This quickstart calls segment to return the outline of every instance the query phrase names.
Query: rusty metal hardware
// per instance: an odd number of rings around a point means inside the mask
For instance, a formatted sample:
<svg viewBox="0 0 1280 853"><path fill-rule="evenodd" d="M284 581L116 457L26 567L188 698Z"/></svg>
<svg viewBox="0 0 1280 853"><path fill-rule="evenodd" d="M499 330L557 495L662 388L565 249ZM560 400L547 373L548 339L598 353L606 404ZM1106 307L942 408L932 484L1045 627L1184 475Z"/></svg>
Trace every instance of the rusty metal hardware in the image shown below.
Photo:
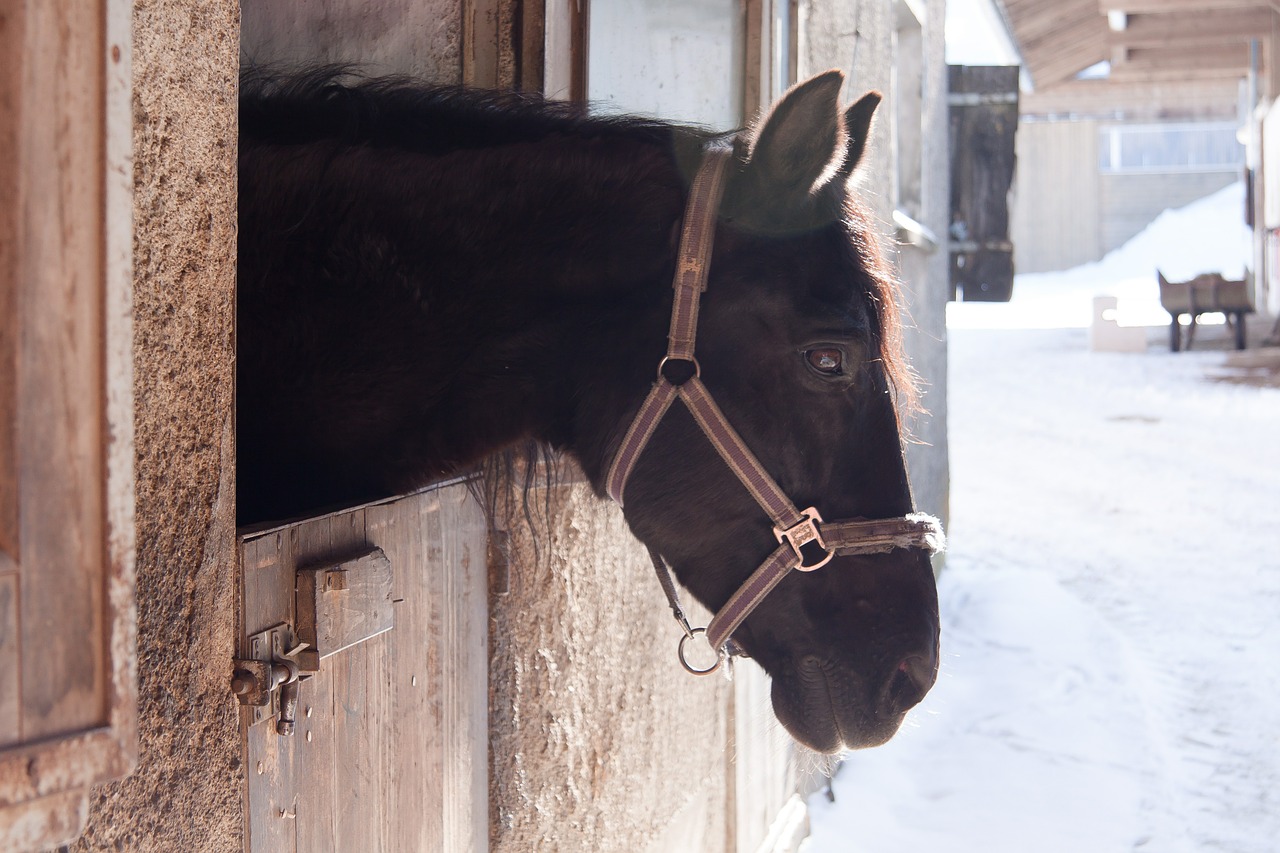
<svg viewBox="0 0 1280 853"><path fill-rule="evenodd" d="M250 725L275 717L277 734L286 736L294 734L300 679L307 677L300 672L296 657L307 648L306 644L294 644L291 626L283 623L249 637L249 658L235 660L230 687L241 703L243 719Z"/></svg>

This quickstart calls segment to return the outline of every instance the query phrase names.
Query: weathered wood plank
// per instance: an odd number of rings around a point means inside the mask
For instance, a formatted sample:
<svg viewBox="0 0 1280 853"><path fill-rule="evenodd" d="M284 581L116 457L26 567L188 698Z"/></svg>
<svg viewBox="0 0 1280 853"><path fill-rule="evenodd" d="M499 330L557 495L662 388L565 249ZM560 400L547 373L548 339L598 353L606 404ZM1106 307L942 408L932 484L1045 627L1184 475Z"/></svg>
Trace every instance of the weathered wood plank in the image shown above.
<svg viewBox="0 0 1280 853"><path fill-rule="evenodd" d="M951 166L951 282L953 295L960 291L966 301L1009 301L1013 285L1013 261L1009 233L1008 195L1015 164L1015 134L1017 127L1018 67L949 67L948 77ZM975 100L956 96L977 95Z"/></svg>
<svg viewBox="0 0 1280 853"><path fill-rule="evenodd" d="M382 838L387 817L383 806L380 773L388 740L385 730L390 719L386 711L385 690L380 683L385 677L385 642L387 635L383 633L367 642L347 648L342 653L326 657L321 667L331 686L332 765L330 779L329 807L332 818L332 847L336 850L386 850ZM329 555L336 556L367 548L367 518L365 509L334 516L331 521Z"/></svg>
<svg viewBox="0 0 1280 853"><path fill-rule="evenodd" d="M391 600L392 567L384 552L375 548L371 552L354 558L313 568L300 568L297 573L296 588L297 632L299 641L310 645L300 656L306 670L315 671L323 660L352 646L392 629L394 622Z"/></svg>
<svg viewBox="0 0 1280 853"><path fill-rule="evenodd" d="M293 622L293 587L292 564L290 560L290 536L278 531L242 542L242 605L243 633L241 639L241 655L247 654L246 642L249 636L283 622Z"/></svg>
<svg viewBox="0 0 1280 853"><path fill-rule="evenodd" d="M287 608L280 593L265 586L282 583L298 565L333 564L374 547L381 548L390 567L390 600L396 627L322 659L318 674L303 682L295 737L280 738L269 723L251 727L248 743L250 851L274 850L465 851L487 850L487 605L486 528L481 510L461 483L362 509L309 520L244 542L246 626L284 621Z"/></svg>
<svg viewBox="0 0 1280 853"><path fill-rule="evenodd" d="M393 719L389 723L392 744L383 777L383 796L390 813L399 816L388 829L388 849L399 851L443 849L443 766L439 706L438 639L432 638L437 628L432 621L432 578L440 567L429 559L430 543L439 541L439 494L433 491L391 505L369 509L369 540L385 550L394 568L394 603L397 628L390 634L388 687Z"/></svg>
<svg viewBox="0 0 1280 853"><path fill-rule="evenodd" d="M286 853L296 850L295 808L293 754L289 744L277 734L273 720L245 727L244 753L247 760L245 810L245 849L254 853ZM278 531L241 542L242 621L241 656L248 656L248 636L291 619L292 598L290 536Z"/></svg>
<svg viewBox="0 0 1280 853"><path fill-rule="evenodd" d="M0 575L0 747L17 742L21 738L20 701L18 673L19 654L17 617L18 611L18 586L16 574Z"/></svg>
<svg viewBox="0 0 1280 853"><path fill-rule="evenodd" d="M442 580L443 629L441 657L445 767L443 814L444 849L464 853L479 853L487 849L487 770L488 616L485 520L467 489L456 487L440 494L441 566L432 568Z"/></svg>
<svg viewBox="0 0 1280 853"><path fill-rule="evenodd" d="M104 117L103 14L92 15L69 3L39 3L25 5L27 45L40 47L26 51L19 141L23 211L18 263L24 295L18 299L17 385L23 397L17 409L17 474L25 507L18 520L23 580L21 602L23 736L30 740L102 724L107 719L104 635L104 538L102 340L104 162L101 145Z"/></svg>
<svg viewBox="0 0 1280 853"><path fill-rule="evenodd" d="M336 846L334 811L336 806L333 678L330 673L323 671L302 682L294 736L279 739L292 753L293 771L292 782L293 806L297 814L295 822L296 848L301 853L327 853L344 849ZM302 523L290 530L291 558L289 567L292 580L297 577L297 566L333 558L335 517L326 516Z"/></svg>
<svg viewBox="0 0 1280 853"><path fill-rule="evenodd" d="M21 100L23 12L22 4L7 4L0 14L0 565L7 555L17 557L18 490L15 423L14 416L17 404L16 361L18 335L17 314L17 291L20 275L17 247L19 238L20 214L19 190L21 171L17 150L21 123L18 111Z"/></svg>
<svg viewBox="0 0 1280 853"><path fill-rule="evenodd" d="M381 782L385 757L392 743L390 725L392 720L386 695L388 634L384 634L330 659L325 665L332 665L334 692L335 779L334 844L337 850L386 850L383 838L389 818Z"/></svg>
<svg viewBox="0 0 1280 853"><path fill-rule="evenodd" d="M298 851L308 853L338 853L341 849L336 846L334 827L335 800L340 794L335 788L335 761L333 683L332 675L326 668L302 682L296 730L289 745L293 753L295 804L297 810L296 845Z"/></svg>
<svg viewBox="0 0 1280 853"><path fill-rule="evenodd" d="M249 758L246 776L247 781L245 850L254 853L294 853L300 849L296 843L296 807L293 784L295 776L292 746L288 739L278 735L271 721L247 727L246 754Z"/></svg>
<svg viewBox="0 0 1280 853"><path fill-rule="evenodd" d="M1205 12L1233 8L1268 7L1266 0L1098 0L1099 11L1104 14L1112 8L1134 14L1192 12Z"/></svg>
<svg viewBox="0 0 1280 853"><path fill-rule="evenodd" d="M0 809L0 850L8 852L41 850L69 843L76 839L83 830L88 815L88 789L74 789L47 796L25 803L22 809Z"/></svg>
<svg viewBox="0 0 1280 853"><path fill-rule="evenodd" d="M1124 30L1107 32L1110 45L1130 47L1171 46L1175 44L1199 44L1209 41L1250 41L1271 28L1271 10L1261 7L1231 10L1217 9L1210 11L1180 14L1135 15L1130 17Z"/></svg>

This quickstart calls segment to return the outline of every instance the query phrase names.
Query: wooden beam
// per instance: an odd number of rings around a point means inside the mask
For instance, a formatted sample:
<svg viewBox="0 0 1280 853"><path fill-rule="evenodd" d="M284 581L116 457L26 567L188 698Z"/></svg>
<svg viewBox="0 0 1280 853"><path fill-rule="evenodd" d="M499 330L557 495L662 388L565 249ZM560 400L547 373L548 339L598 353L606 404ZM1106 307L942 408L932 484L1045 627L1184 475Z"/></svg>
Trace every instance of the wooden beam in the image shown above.
<svg viewBox="0 0 1280 853"><path fill-rule="evenodd" d="M1098 118L1113 118L1120 113L1136 121L1173 120L1234 120L1237 116L1238 78L1223 77L1203 79L1188 79L1184 73L1171 79L1161 80L1135 76L1116 79L1071 80L1052 87L1037 87L1035 91L1023 94L1020 100L1020 113L1031 116L1064 115Z"/></svg>
<svg viewBox="0 0 1280 853"><path fill-rule="evenodd" d="M1126 28L1121 31L1107 31L1110 45L1137 48L1171 46L1171 43L1192 45L1213 42L1247 42L1271 31L1273 14L1269 9L1234 9L1210 13L1162 14L1136 14L1130 17Z"/></svg>
<svg viewBox="0 0 1280 853"><path fill-rule="evenodd" d="M1111 80L1123 83L1159 83L1170 84L1226 80L1237 81L1247 75L1247 67L1214 67L1184 68L1125 63L1112 65Z"/></svg>
<svg viewBox="0 0 1280 853"><path fill-rule="evenodd" d="M1019 46L1025 50L1040 42L1050 39L1058 43L1065 42L1067 30L1104 33L1106 28L1106 17L1099 15L1088 0L1073 2L1047 3L1040 5L1025 4L1016 7L1011 3L1007 6L1009 21Z"/></svg>
<svg viewBox="0 0 1280 853"><path fill-rule="evenodd" d="M1134 68L1166 68L1190 71L1207 68L1238 68L1244 71L1249 67L1249 48L1247 44L1212 44L1201 46L1144 47L1127 50L1124 61L1118 64ZM1117 63L1113 62L1113 74Z"/></svg>
<svg viewBox="0 0 1280 853"><path fill-rule="evenodd" d="M1270 4L1264 0L1098 0L1098 10L1104 14L1110 9L1135 14L1180 13L1191 12L1220 12L1227 9L1269 8Z"/></svg>
<svg viewBox="0 0 1280 853"><path fill-rule="evenodd" d="M1030 64L1034 65L1052 61L1061 55L1075 53L1103 53L1098 59L1105 58L1106 40L1105 30L1091 20L1060 21L1058 26L1035 36L1018 33L1018 45Z"/></svg>
<svg viewBox="0 0 1280 853"><path fill-rule="evenodd" d="M1105 51L1101 49L1090 53L1074 53L1056 58L1052 61L1042 63L1029 69L1036 88L1050 87L1074 79L1079 72L1107 58Z"/></svg>

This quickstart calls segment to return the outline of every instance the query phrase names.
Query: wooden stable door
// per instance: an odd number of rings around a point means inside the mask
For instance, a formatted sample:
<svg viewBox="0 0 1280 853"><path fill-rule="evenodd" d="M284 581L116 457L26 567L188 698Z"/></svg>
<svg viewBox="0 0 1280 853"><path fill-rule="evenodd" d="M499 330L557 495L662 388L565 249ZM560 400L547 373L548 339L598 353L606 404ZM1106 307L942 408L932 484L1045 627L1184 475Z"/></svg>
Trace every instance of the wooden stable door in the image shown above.
<svg viewBox="0 0 1280 853"><path fill-rule="evenodd" d="M1018 124L1019 66L970 67L949 65L949 141L951 169L951 190L949 240L952 298L967 301L1010 301L1014 276L1012 243L1009 234L1009 195L1015 171L1015 137Z"/></svg>
<svg viewBox="0 0 1280 853"><path fill-rule="evenodd" d="M135 761L133 478L131 339L130 4L124 0L89 2L0 0L0 852L43 849L78 837L87 815L89 786L130 772Z"/></svg>
<svg viewBox="0 0 1280 853"><path fill-rule="evenodd" d="M457 481L404 497L266 530L242 533L242 634L237 668L242 676L256 658L287 670L296 665L299 681L274 688L266 704L241 706L246 766L246 850L254 852L384 851L470 853L488 849L488 627L486 525L482 511L465 484Z"/></svg>

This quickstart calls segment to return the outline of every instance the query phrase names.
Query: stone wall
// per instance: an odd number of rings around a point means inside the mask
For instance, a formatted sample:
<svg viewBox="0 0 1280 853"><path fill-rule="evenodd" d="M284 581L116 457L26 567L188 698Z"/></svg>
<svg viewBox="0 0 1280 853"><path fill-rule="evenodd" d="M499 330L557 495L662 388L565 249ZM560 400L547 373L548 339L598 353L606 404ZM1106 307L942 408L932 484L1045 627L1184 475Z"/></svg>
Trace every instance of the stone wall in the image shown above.
<svg viewBox="0 0 1280 853"><path fill-rule="evenodd" d="M139 764L132 777L96 790L86 831L73 850L228 851L240 849L242 772L236 707L228 701L227 678L233 651L237 585L234 540L233 336L235 267L235 181L238 6L233 0L193 4L184 0L140 0L135 5L133 52L134 159L134 322L139 713Z"/></svg>

